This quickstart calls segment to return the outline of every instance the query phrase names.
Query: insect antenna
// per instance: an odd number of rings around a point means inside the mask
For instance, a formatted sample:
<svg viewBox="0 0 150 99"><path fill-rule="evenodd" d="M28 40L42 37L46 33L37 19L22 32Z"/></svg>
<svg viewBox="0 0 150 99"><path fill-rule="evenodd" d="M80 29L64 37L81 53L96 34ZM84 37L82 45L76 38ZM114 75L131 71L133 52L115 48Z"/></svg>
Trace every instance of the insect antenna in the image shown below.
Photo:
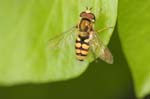
<svg viewBox="0 0 150 99"><path fill-rule="evenodd" d="M86 7L86 10L90 10L90 11L94 8L92 7Z"/></svg>
<svg viewBox="0 0 150 99"><path fill-rule="evenodd" d="M90 7L89 10L92 10L93 8L94 7Z"/></svg>

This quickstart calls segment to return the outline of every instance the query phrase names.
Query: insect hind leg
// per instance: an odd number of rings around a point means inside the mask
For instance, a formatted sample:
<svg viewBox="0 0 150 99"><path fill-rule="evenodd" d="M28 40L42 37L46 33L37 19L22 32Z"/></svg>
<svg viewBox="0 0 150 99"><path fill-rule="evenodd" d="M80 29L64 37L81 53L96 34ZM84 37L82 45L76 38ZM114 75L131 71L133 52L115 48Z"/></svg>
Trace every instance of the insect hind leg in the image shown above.
<svg viewBox="0 0 150 99"><path fill-rule="evenodd" d="M94 53L92 49L91 52L95 62L98 62L97 59L96 55Z"/></svg>

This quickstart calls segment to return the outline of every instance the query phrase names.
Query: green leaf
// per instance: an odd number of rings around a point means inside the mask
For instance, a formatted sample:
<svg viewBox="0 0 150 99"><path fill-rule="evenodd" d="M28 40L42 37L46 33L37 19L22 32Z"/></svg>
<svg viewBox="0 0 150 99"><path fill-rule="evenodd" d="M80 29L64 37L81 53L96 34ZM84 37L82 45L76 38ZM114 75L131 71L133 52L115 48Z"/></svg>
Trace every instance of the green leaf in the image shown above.
<svg viewBox="0 0 150 99"><path fill-rule="evenodd" d="M75 77L79 75L84 72L88 65L90 61L86 61L82 63L78 63L75 58L74 51L74 45L70 44L65 47L60 49L56 52L48 48L48 41L52 38L68 29L73 26L76 25L79 20L79 16L80 12L85 10L86 7L93 7L93 11L96 15L97 19L96 28L99 29L103 27L111 26L115 26L117 13L117 0L75 0L4 0L0 0L0 44L1 42L0 51L0 85L10 85L31 82L35 83L44 82L49 82L61 80L64 80ZM101 37L104 43L107 45L112 34L113 29L111 29L101 33Z"/></svg>
<svg viewBox="0 0 150 99"><path fill-rule="evenodd" d="M124 52L128 62L130 66L134 81L135 89L137 97L141 98L150 93L150 61L149 63L150 55L150 43L149 45L150 39L150 15L149 11L150 7L150 1L148 0L141 1L139 0L121 0L119 6L118 25L119 30L119 34Z"/></svg>

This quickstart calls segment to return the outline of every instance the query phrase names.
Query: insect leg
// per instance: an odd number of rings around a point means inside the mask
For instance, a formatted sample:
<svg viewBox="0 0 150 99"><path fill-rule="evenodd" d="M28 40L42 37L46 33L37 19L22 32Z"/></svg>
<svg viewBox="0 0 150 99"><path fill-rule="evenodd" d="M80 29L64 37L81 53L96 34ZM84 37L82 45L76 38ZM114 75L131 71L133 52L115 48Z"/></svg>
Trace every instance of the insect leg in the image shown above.
<svg viewBox="0 0 150 99"><path fill-rule="evenodd" d="M91 48L91 50L92 55L95 61L97 58L93 50Z"/></svg>
<svg viewBox="0 0 150 99"><path fill-rule="evenodd" d="M109 29L113 29L113 26L109 26L111 27L105 27L101 29L96 31L98 33L99 31L99 33Z"/></svg>

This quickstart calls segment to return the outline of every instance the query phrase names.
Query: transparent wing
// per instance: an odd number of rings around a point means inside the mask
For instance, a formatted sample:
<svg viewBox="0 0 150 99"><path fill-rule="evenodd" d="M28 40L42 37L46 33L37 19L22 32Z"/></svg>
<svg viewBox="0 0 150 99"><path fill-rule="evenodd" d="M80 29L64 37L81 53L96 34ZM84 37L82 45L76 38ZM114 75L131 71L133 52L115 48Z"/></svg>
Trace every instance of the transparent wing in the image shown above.
<svg viewBox="0 0 150 99"><path fill-rule="evenodd" d="M66 46L68 44L73 42L71 41L74 41L76 35L76 31L74 30L76 30L76 26L75 26L71 28L57 36L51 39L50 38L48 45L49 43L49 48L52 49L56 49L61 48Z"/></svg>
<svg viewBox="0 0 150 99"><path fill-rule="evenodd" d="M95 32L93 32L93 35L91 36L93 36L90 42L91 49L93 54L94 54L95 58L99 58L98 57L102 59L104 61L110 64L114 63L113 62L113 57L110 51L109 50L103 43L100 39L97 33Z"/></svg>

